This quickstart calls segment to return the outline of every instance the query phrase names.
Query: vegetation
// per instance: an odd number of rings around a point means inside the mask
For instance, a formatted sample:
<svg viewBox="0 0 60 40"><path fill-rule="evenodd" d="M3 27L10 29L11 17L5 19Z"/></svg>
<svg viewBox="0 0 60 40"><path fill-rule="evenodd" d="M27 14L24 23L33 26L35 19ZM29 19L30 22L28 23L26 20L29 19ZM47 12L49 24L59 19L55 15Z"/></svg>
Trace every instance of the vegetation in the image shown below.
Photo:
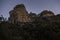
<svg viewBox="0 0 60 40"><path fill-rule="evenodd" d="M0 23L0 36L1 34L0 39L2 40L6 40L4 39L9 40L60 40L60 22L54 21L56 22L45 21L49 19L40 19L42 20L36 19L39 21L34 20L36 21L29 23L23 23L17 24L13 24L6 22L4 22Z"/></svg>

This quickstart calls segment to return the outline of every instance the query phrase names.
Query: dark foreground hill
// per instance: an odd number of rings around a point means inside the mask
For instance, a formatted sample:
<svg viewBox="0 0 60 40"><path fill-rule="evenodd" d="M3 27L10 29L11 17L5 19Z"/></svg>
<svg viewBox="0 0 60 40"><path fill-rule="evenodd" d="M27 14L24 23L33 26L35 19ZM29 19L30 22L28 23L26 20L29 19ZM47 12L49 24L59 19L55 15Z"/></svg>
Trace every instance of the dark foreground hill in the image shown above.
<svg viewBox="0 0 60 40"><path fill-rule="evenodd" d="M0 40L60 40L60 15L55 15L57 16L45 17L36 17L34 21L32 22L22 22L24 23L21 22L12 24L12 23L7 22L3 21L2 23L0 20Z"/></svg>
<svg viewBox="0 0 60 40"><path fill-rule="evenodd" d="M27 23L13 24L6 22L4 22L0 23L0 40L60 40L60 22L51 22L43 20L45 21L41 22L43 21L35 22Z"/></svg>

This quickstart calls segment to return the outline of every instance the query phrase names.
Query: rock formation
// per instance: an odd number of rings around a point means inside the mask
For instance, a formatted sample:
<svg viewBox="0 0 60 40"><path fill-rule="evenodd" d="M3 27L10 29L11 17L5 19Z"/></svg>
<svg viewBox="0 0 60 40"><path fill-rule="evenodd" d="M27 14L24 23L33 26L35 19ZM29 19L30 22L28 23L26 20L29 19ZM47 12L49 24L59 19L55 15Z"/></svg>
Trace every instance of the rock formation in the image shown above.
<svg viewBox="0 0 60 40"><path fill-rule="evenodd" d="M13 10L12 10L9 12L10 16L9 21L12 23L16 22L14 23L21 22L29 22L30 20L29 15L28 17L28 13L24 5L25 4L18 4L20 5L16 5Z"/></svg>
<svg viewBox="0 0 60 40"><path fill-rule="evenodd" d="M39 15L43 17L47 17L54 16L54 13L51 11L46 10L42 11Z"/></svg>
<svg viewBox="0 0 60 40"><path fill-rule="evenodd" d="M55 15L54 14L52 11L45 10L40 13L41 14L35 15L37 14L30 12L29 14L27 11L24 5L25 4L18 4L20 5L16 5L13 10L12 10L8 13L10 14L9 21L11 23L12 23L25 22L32 22L38 18L44 17L48 17L48 18Z"/></svg>

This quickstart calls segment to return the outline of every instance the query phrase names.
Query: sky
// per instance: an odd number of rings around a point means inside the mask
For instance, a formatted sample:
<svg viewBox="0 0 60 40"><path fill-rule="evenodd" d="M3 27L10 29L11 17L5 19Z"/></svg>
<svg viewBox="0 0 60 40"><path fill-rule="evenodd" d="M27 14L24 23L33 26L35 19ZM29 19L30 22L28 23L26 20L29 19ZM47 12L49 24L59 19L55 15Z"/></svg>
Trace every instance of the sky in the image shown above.
<svg viewBox="0 0 60 40"><path fill-rule="evenodd" d="M55 13L56 14L60 14L60 0L0 0L0 16L2 14L4 18L8 18L9 16L9 12L11 9L12 11L14 7L18 4L24 4L28 12L28 13L32 12L37 14L43 11L44 10L49 10Z"/></svg>

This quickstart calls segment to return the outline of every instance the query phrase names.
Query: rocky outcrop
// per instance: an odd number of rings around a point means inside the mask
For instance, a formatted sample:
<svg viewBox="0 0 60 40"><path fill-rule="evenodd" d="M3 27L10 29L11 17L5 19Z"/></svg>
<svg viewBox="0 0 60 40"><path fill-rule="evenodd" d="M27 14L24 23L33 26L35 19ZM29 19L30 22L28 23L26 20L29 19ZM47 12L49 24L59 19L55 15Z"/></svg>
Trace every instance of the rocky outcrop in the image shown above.
<svg viewBox="0 0 60 40"><path fill-rule="evenodd" d="M54 16L54 13L51 11L46 10L42 11L39 15L39 16L46 17Z"/></svg>
<svg viewBox="0 0 60 40"><path fill-rule="evenodd" d="M16 5L13 10L9 12L10 14L10 16L9 21L13 23L16 22L14 23L21 22L29 22L30 20L29 15L28 17L28 13L24 5L25 4L18 4L20 5Z"/></svg>
<svg viewBox="0 0 60 40"><path fill-rule="evenodd" d="M40 21L42 17L43 19L48 18L48 20L49 20L53 19L50 17L54 16L53 17L55 16L53 12L51 11L45 10L40 13L41 14L36 15L36 13L31 13L33 12L28 13L24 5L25 4L19 4L15 6L14 9L9 12L10 15L9 20L10 23L14 23L25 22L32 22L39 19Z"/></svg>

